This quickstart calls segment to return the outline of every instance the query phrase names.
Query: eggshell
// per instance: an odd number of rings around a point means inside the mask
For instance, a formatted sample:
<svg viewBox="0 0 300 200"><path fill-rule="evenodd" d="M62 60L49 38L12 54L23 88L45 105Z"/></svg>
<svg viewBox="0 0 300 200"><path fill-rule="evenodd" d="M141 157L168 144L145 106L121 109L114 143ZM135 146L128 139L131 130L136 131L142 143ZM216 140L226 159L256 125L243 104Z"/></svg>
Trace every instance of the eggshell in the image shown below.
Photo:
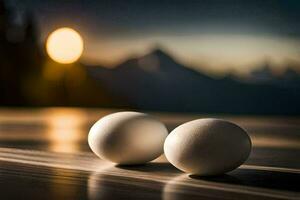
<svg viewBox="0 0 300 200"><path fill-rule="evenodd" d="M198 119L181 125L174 129L167 138L164 145L164 152L169 162L182 171L194 174L206 176L223 174L236 168L242 164L249 156L251 149L251 141L246 131L235 124L224 120L216 119Z"/></svg>
<svg viewBox="0 0 300 200"><path fill-rule="evenodd" d="M94 124L90 130L88 137L88 142L90 147L95 154L101 158L115 163L124 164L140 164L148 162L156 158L162 154L164 141L168 134L166 127L160 122L149 115L137 112L120 112L108 115L102 118Z"/></svg>

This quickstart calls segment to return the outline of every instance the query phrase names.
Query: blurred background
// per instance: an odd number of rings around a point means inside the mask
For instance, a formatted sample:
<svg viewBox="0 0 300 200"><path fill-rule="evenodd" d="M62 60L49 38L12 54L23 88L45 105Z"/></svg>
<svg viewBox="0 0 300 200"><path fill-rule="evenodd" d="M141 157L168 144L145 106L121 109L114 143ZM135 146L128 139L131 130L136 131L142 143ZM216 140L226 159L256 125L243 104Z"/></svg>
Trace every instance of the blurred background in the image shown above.
<svg viewBox="0 0 300 200"><path fill-rule="evenodd" d="M140 1L127 0L119 1L67 0L0 0L0 107L22 107L67 106L121 108L149 110L155 111L207 113L299 115L300 112L300 2L295 0L252 0L240 1L234 0L222 1L216 0L186 1L180 0Z"/></svg>

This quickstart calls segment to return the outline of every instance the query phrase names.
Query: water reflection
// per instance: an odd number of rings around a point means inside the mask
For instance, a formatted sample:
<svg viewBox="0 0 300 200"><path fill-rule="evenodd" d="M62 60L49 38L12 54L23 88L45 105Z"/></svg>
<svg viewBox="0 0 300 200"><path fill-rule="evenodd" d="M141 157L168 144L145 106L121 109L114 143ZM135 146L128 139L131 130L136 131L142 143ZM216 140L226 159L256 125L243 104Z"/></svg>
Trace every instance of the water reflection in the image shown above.
<svg viewBox="0 0 300 200"><path fill-rule="evenodd" d="M69 153L76 152L80 151L81 141L85 140L87 136L86 128L84 130L84 125L86 124L86 120L85 113L79 110L57 110L54 112L48 111L49 117L46 123L47 124L46 135L49 141L49 150L51 151Z"/></svg>

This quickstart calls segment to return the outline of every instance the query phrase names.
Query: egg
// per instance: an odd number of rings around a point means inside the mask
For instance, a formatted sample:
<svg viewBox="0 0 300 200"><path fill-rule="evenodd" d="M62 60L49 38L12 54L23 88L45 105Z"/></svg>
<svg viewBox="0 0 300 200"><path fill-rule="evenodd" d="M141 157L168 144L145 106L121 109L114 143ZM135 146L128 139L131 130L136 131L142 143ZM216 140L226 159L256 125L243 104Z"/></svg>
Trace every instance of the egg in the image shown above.
<svg viewBox="0 0 300 200"><path fill-rule="evenodd" d="M136 112L118 112L106 116L102 118L93 125L89 132L88 139L89 146L95 154L101 158L115 163L128 165L133 164L142 164L150 161L160 156L163 152L164 141L168 134L168 132L164 124L147 114Z"/></svg>
<svg viewBox="0 0 300 200"><path fill-rule="evenodd" d="M200 119L188 122L181 125L174 129L168 136L164 144L164 150L167 160L177 168L185 172L197 175L201 175L205 176L222 174L230 171L241 165L249 156L251 149L251 141L246 131L237 125L228 121L217 119L210 119Z"/></svg>

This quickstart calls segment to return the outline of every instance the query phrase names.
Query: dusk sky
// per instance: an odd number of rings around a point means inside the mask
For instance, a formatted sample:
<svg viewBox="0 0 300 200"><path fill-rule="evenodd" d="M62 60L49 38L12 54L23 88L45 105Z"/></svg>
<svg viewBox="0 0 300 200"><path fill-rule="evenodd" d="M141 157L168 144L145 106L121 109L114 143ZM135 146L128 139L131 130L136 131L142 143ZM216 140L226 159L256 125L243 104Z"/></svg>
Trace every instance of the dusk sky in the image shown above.
<svg viewBox="0 0 300 200"><path fill-rule="evenodd" d="M71 0L15 0L10 2L20 9L31 9L37 18L38 26L41 32L41 45L45 40L48 34L60 27L71 27L78 31L83 37L85 45L82 62L93 64L114 65L133 55L142 55L158 44L162 46L172 55L184 64L200 69L214 72L235 71L242 73L249 71L254 67L266 61L270 61L277 69L282 68L291 62L300 62L300 1L294 0L250 0L246 1L230 0L226 1L206 0L193 1L183 0L134 1L126 0L119 1Z"/></svg>

